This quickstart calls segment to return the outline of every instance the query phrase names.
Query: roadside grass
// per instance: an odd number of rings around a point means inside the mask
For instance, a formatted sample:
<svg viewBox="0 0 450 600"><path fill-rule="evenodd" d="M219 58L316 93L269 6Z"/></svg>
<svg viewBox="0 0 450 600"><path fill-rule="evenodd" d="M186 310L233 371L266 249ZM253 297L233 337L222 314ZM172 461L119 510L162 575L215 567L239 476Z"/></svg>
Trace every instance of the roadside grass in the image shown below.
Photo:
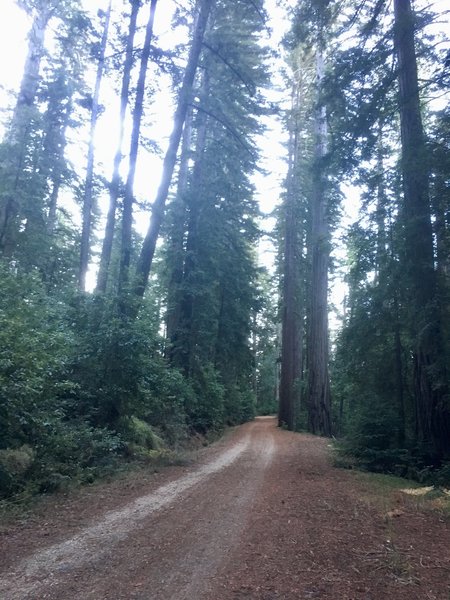
<svg viewBox="0 0 450 600"><path fill-rule="evenodd" d="M441 517L450 521L450 491L444 488L424 485L415 481L388 474L374 473L355 469L349 472L350 476L362 485L363 495L362 500L377 509L384 514L386 519L393 519L404 511L417 511L422 512L431 511L438 512Z"/></svg>
<svg viewBox="0 0 450 600"><path fill-rule="evenodd" d="M382 545L363 554L360 558L371 565L371 569L393 579L401 586L407 586L411 588L411 597L417 597L414 591L421 582L421 572L410 546L401 542L398 533L398 522L403 523L402 527L407 526L408 520L408 515L433 513L438 515L440 519L450 522L450 493L448 489L431 486L425 486L418 482L392 475L364 471L354 468L347 471L348 476L356 484L359 499L369 509L377 512L384 525L385 538Z"/></svg>
<svg viewBox="0 0 450 600"><path fill-rule="evenodd" d="M434 485L387 473L374 472L363 468L359 465L357 460L348 453L344 451L339 443L335 443L328 446L331 452L331 461L334 468L346 470L353 478L363 486L364 494L363 500L387 514L394 509L400 509L405 506L409 510L424 511L438 511L441 517L450 520L450 486Z"/></svg>

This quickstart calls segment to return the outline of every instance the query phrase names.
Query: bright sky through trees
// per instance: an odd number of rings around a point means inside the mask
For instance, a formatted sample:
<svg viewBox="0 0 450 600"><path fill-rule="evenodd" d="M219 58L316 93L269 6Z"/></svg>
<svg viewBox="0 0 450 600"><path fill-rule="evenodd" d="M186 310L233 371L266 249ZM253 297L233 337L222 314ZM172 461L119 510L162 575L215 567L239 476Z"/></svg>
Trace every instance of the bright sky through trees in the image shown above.
<svg viewBox="0 0 450 600"><path fill-rule="evenodd" d="M146 125L143 133L146 138L156 141L162 151L159 155L141 149L138 161L135 188L136 197L142 202L151 202L160 179L163 153L172 127L173 105L170 90L170 78L158 72L161 91L155 95L146 111ZM13 0L3 0L2 17L0 24L0 52L9 59L0 63L0 105L4 120L13 104L15 91L19 88L26 52L26 39L31 21ZM286 167L282 142L284 138L281 123L274 118L265 118L267 132L259 138L262 153L260 165L264 172L255 174L254 179L261 208L264 214L270 213L278 201ZM99 164L102 176L109 177L118 133L117 117L119 109L119 93L112 89L111 82L105 80L101 93L101 101L107 109L98 124L96 136L96 160ZM184 40L186 32L185 28L178 28L174 34L172 20L175 4L169 0L157 8L155 23L155 32L158 37L158 43L162 49L169 49ZM270 19L269 26L272 33L263 41L277 51L280 47L282 38L289 25L284 10L273 0L266 2ZM85 157L87 149L83 140L80 145L75 138L68 151L68 157L82 171L85 167ZM269 101L279 104L284 100L282 85L274 68L275 88L267 92ZM94 16L99 9L107 7L105 0L84 0L85 9ZM136 213L136 229L143 235L148 227L148 212ZM261 253L266 256L262 260L270 265L273 248L270 243L262 242ZM270 229L274 223L274 219L268 219L265 229ZM142 9L140 17L141 22L146 18L146 11ZM81 133L80 140L87 139ZM95 74L93 70L91 76L92 82ZM51 41L47 35L47 45ZM105 196L104 212L107 201Z"/></svg>
<svg viewBox="0 0 450 600"><path fill-rule="evenodd" d="M144 137L156 141L161 151L159 155L141 149L138 161L135 188L136 197L143 202L152 202L160 178L162 158L172 126L173 109L169 76L158 73L161 91L155 94L147 110ZM0 53L5 59L0 64L0 99L1 121L8 117L8 110L14 102L14 94L19 86L26 54L26 41L30 20L13 0L2 0L2 18L0 22ZM286 138L280 120L272 118L265 118L266 133L259 137L261 152L260 165L263 171L254 175L253 180L256 186L258 199L263 214L269 214L278 202L282 183L286 172L285 147ZM96 138L96 159L100 164L100 174L109 179L118 131L117 118L119 107L119 93L113 90L111 82L105 81L101 101L106 107L105 113L99 121ZM179 27L174 34L172 20L175 4L170 0L163 3L164 7L158 6L155 22L155 32L159 39L158 43L164 49L169 49L183 40L187 30ZM274 50L279 50L282 38L289 26L285 8L280 7L275 0L266 0L266 6L270 19L269 26L272 33L264 42L269 43ZM357 216L359 201L358 191L346 185L343 192L346 197L344 209L344 223L353 222ZM279 64L273 67L273 88L267 92L268 100L276 104L283 104L287 98L279 71ZM85 166L86 147L84 141L80 144L75 138L68 151L69 159L82 171ZM442 30L449 26L449 15L445 14L448 9L446 0L436 0L433 4L434 9L442 13L442 20L435 26L435 30ZM260 246L263 263L272 264L273 245L263 240ZM148 211L136 213L136 229L143 235L148 227ZM105 0L84 0L85 9L94 16L99 8L106 8ZM341 304L343 288L339 282L334 303ZM274 224L274 219L266 218L264 230L270 230ZM140 15L141 22L147 17L144 9ZM290 0L286 4L291 7L296 4L295 0ZM104 212L108 200L104 197ZM79 132L80 139L85 139Z"/></svg>

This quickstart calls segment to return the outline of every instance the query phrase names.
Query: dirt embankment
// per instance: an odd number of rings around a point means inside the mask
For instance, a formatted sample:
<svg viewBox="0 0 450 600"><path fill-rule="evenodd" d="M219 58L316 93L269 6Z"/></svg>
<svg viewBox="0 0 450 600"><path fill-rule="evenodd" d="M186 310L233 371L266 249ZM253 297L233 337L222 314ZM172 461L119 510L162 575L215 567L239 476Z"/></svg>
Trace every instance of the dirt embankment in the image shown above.
<svg viewBox="0 0 450 600"><path fill-rule="evenodd" d="M1 600L88 599L221 600L243 598L272 599L385 600L450 600L450 535L448 522L436 511L424 510L401 493L379 494L367 478L331 467L326 440L278 430L273 419L265 418L241 427L206 451L189 467L174 467L148 477L139 476L50 499L29 518L2 529L0 540L0 596Z"/></svg>

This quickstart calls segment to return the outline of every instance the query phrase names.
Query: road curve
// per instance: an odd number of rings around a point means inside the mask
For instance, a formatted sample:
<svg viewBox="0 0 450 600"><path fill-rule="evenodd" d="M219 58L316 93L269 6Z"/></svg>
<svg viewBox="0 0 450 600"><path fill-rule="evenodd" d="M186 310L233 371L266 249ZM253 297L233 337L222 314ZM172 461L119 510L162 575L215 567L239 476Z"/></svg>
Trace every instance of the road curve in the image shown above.
<svg viewBox="0 0 450 600"><path fill-rule="evenodd" d="M264 479L265 473L277 450L274 435L274 419L260 418L234 431L220 449L212 448L205 461L189 468L183 475L115 510L106 513L70 538L41 549L26 557L0 576L0 597L4 600L97 600L140 599L167 600L200 599L208 595L215 575L238 542Z"/></svg>

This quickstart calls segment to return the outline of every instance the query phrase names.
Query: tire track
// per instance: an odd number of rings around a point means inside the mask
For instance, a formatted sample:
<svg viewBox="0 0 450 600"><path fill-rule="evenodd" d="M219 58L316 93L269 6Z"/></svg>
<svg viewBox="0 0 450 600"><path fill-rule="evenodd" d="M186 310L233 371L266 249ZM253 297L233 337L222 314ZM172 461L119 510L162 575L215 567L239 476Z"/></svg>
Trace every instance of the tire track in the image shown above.
<svg viewBox="0 0 450 600"><path fill-rule="evenodd" d="M0 578L0 597L4 600L23 600L30 597L45 597L38 592L53 587L61 577L86 563L97 561L115 545L130 536L139 526L148 517L173 503L189 490L205 481L213 475L229 467L249 448L251 435L247 434L245 438L223 452L214 460L176 480L160 487L154 492L139 498L119 510L109 512L99 521L68 540L58 543L23 560L13 569Z"/></svg>

